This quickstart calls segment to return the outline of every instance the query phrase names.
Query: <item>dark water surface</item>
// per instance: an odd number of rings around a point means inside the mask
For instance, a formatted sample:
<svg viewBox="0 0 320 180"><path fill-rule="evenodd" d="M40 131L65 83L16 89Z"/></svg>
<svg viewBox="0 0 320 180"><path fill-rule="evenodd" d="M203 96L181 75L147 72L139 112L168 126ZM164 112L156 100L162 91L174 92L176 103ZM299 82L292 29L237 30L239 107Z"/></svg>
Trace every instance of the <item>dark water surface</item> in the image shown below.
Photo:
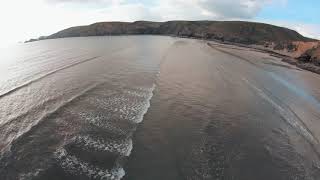
<svg viewBox="0 0 320 180"><path fill-rule="evenodd" d="M21 179L48 180L111 179L142 180L215 179L242 180L281 180L320 179L319 143L320 131L320 76L312 73L300 70L266 54L239 48L210 45L202 41L156 36L120 36L109 37L71 38L36 42L1 51L0 76L0 179L9 180Z"/></svg>

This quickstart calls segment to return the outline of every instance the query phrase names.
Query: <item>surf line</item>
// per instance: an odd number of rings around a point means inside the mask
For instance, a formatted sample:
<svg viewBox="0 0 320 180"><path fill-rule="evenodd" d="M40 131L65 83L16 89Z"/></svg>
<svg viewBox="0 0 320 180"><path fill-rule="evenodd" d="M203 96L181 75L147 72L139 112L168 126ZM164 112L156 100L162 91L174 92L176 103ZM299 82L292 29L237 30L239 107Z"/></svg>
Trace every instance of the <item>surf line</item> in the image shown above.
<svg viewBox="0 0 320 180"><path fill-rule="evenodd" d="M19 123L21 124L25 123L23 124L29 123L29 125L27 126L21 126L17 129L13 127L10 127L10 123L8 122L3 126L0 127L1 131L2 132L4 128L8 132L5 136L1 137L0 138L0 146L4 146L4 148L0 149L0 153L7 150L10 150L12 143L34 128L38 126L44 120L49 117L56 112L67 106L69 104L73 102L99 86L103 84L103 82L99 82L90 86L79 93L75 95L69 99L62 101L59 105L48 111L46 111L42 112L39 116L39 118L35 119L32 122L28 122L24 121ZM18 134L11 137L12 132L17 131L18 129ZM12 121L13 120L9 121L12 122Z"/></svg>
<svg viewBox="0 0 320 180"><path fill-rule="evenodd" d="M10 94L14 93L14 92L30 85L31 84L41 80L49 76L58 72L75 66L86 62L94 60L100 57L101 56L97 56L78 62L62 67L40 76L40 77L37 78L26 82L25 83L10 90L0 95L0 98L2 98Z"/></svg>

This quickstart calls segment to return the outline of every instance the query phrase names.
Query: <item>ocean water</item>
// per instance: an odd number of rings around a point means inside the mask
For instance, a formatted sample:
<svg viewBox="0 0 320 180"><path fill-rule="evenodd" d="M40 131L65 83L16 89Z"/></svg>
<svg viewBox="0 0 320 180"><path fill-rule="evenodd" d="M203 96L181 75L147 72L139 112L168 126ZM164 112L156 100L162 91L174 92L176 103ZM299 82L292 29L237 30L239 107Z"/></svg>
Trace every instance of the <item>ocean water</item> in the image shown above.
<svg viewBox="0 0 320 180"><path fill-rule="evenodd" d="M25 44L1 51L0 58L0 179L7 180L120 180L152 180L205 179L274 180L319 179L320 175L319 146L320 128L320 90L319 86L320 76L283 63L278 59L267 54L246 49L215 44L209 46L206 41L194 40L160 36L117 36L113 37L90 37L49 40Z"/></svg>
<svg viewBox="0 0 320 180"><path fill-rule="evenodd" d="M130 154L133 146L132 137L139 123L143 122L143 117L150 105L150 100L153 94L156 79L159 73L159 65L167 49L176 40L164 37L94 37L92 38L74 38L58 40L52 40L22 45L3 53L2 57L7 58L1 63L0 114L0 154L0 179L96 179L121 179L124 175L123 162Z"/></svg>

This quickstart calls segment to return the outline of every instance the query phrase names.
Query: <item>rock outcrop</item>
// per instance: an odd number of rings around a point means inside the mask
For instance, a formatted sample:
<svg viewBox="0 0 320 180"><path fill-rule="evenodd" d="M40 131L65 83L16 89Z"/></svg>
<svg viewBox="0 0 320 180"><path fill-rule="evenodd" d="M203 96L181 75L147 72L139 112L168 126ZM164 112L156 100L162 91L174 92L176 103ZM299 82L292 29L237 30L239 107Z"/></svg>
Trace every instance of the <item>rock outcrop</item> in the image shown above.
<svg viewBox="0 0 320 180"><path fill-rule="evenodd" d="M315 47L309 49L299 57L298 56L298 60L300 60L304 62L307 62L312 63L318 66L320 66L320 43L319 46Z"/></svg>

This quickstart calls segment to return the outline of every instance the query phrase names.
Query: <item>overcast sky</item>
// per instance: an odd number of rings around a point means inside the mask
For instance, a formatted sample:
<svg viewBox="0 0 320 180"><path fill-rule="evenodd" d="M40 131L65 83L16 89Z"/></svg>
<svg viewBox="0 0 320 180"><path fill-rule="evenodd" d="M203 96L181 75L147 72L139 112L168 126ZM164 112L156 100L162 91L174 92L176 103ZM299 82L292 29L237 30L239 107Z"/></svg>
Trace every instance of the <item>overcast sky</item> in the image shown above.
<svg viewBox="0 0 320 180"><path fill-rule="evenodd" d="M243 20L264 22L288 27L296 30L306 36L320 39L320 0L219 0L0 0L0 21L1 25L0 32L0 44L8 44L13 43L31 38L35 38L42 35L48 35L71 26L84 25L104 21L125 21L148 20L158 21L179 20Z"/></svg>

